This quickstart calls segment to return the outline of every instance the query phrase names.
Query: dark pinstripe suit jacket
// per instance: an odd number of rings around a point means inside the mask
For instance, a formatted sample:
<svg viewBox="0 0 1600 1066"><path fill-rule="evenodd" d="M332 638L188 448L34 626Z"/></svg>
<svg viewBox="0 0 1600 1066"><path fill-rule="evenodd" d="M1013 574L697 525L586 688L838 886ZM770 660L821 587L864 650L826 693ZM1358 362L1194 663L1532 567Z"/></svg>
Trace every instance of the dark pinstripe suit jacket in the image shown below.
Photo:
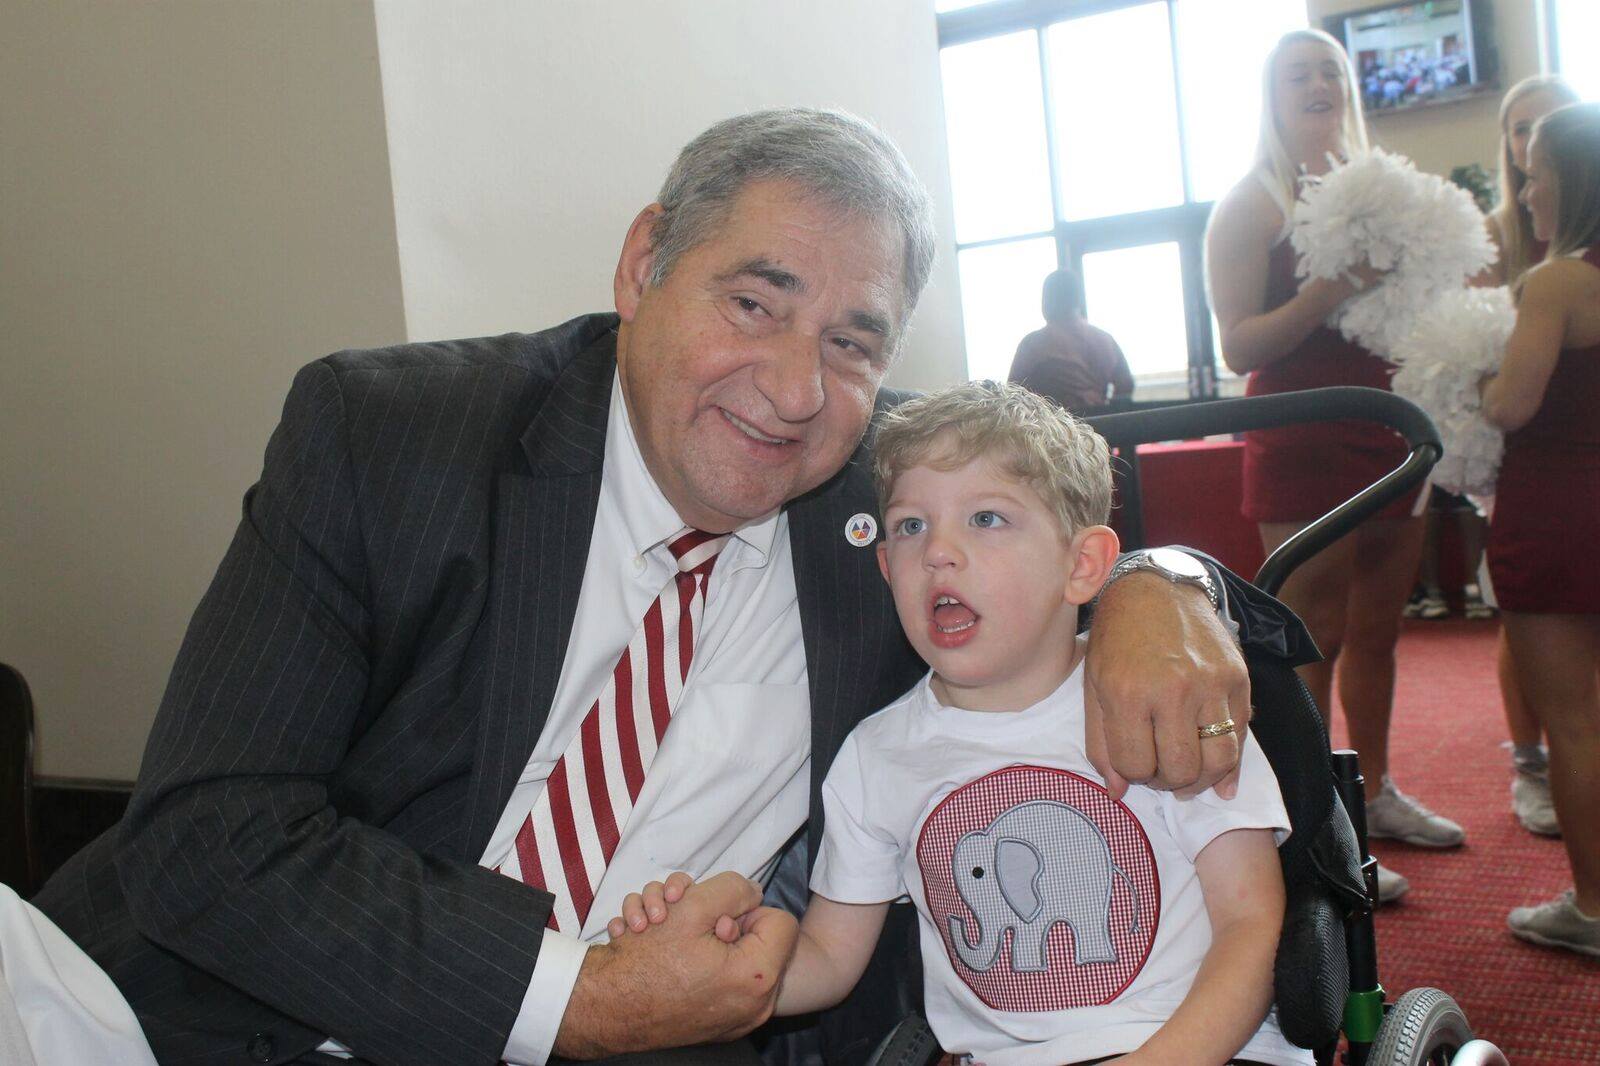
<svg viewBox="0 0 1600 1066"><path fill-rule="evenodd" d="M536 334L339 353L299 372L236 535L188 630L153 729L128 817L63 868L34 901L105 968L133 1005L160 1060L169 1063L287 1062L331 1034L373 1062L426 1065L496 1062L518 1010L539 949L551 897L476 864L545 723L575 612L601 483L605 428L615 363L614 316L597 314ZM840 742L859 719L902 693L925 670L903 637L871 552L847 545L842 532L851 514L877 510L861 451L837 477L788 507L812 705L813 801ZM894 1017L866 981L844 1034L856 1046ZM887 956L913 951L905 926L884 940Z"/></svg>

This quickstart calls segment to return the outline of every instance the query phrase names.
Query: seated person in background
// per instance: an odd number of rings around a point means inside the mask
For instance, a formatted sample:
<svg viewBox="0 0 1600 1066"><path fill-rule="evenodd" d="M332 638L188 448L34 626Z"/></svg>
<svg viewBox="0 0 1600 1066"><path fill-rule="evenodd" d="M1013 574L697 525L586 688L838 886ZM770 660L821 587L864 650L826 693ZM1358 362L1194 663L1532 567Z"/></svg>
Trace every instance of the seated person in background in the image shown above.
<svg viewBox="0 0 1600 1066"><path fill-rule="evenodd" d="M1072 270L1060 269L1045 278L1041 301L1046 327L1028 334L1019 344L1008 379L1057 402L1076 415L1106 407L1109 399L1124 399L1131 395L1134 384L1125 356L1110 334L1086 322L1081 278Z"/></svg>
<svg viewBox="0 0 1600 1066"><path fill-rule="evenodd" d="M1282 1038L1271 1012L1274 956L1285 906L1274 836L1289 824L1273 772L1252 738L1228 720L1200 730L1206 744L1243 748L1238 795L1229 802L1209 793L1187 800L1135 784L1118 803L1086 757L1078 609L1097 594L1117 555L1117 536L1106 525L1111 490L1106 443L1083 424L1016 386L972 383L909 401L881 418L875 468L887 533L877 555L908 638L932 670L912 691L858 725L843 744L824 783L824 834L796 952L778 993L778 1015L822 1010L845 998L864 971L892 900L909 895L919 911L927 1015L943 1048L983 1063L1063 1063L1125 1054L1122 1062L1224 1063L1243 1050L1251 1062L1311 1062ZM629 896L612 935L647 928L688 882ZM738 938L738 924L725 918L718 934Z"/></svg>

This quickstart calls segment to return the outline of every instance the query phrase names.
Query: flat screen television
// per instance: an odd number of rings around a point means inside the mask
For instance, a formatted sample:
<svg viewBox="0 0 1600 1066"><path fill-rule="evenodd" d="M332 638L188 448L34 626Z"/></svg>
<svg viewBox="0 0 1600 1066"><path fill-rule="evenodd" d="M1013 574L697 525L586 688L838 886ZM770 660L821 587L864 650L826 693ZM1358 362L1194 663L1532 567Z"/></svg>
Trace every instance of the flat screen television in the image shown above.
<svg viewBox="0 0 1600 1066"><path fill-rule="evenodd" d="M1488 0L1427 0L1392 3L1326 17L1323 27L1345 45L1354 66L1364 107L1369 116L1404 109L1451 102L1498 88L1496 55L1492 39L1492 19Z"/></svg>

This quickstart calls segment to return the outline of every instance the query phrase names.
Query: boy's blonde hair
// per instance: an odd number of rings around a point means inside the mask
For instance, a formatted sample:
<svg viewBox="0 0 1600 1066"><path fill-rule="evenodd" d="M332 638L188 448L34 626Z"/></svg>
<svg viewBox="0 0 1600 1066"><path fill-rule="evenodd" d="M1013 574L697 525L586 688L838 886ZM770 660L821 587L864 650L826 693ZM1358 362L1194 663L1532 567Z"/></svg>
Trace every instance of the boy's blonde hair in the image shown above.
<svg viewBox="0 0 1600 1066"><path fill-rule="evenodd" d="M886 509L897 478L915 465L949 470L979 458L988 458L1010 476L1030 486L1059 518L1066 538L1089 526L1108 522L1112 491L1109 450L1105 441L1084 422L1019 385L976 380L911 399L879 415L874 448L874 474L881 508Z"/></svg>

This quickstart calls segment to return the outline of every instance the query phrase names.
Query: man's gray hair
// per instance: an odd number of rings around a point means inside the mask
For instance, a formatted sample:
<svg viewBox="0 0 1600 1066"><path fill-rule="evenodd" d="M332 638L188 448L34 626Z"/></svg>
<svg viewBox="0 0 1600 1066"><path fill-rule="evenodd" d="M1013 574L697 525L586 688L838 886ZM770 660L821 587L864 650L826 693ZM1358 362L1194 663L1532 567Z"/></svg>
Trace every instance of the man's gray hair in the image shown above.
<svg viewBox="0 0 1600 1066"><path fill-rule="evenodd" d="M896 145L878 129L857 116L838 110L787 108L746 113L717 123L691 141L680 153L657 197L663 211L652 232L652 286L664 282L679 257L712 235L748 183L764 180L792 181L823 202L859 217L893 223L902 237L904 257L902 277L906 296L905 314L909 317L927 280L936 246L929 195Z"/></svg>

